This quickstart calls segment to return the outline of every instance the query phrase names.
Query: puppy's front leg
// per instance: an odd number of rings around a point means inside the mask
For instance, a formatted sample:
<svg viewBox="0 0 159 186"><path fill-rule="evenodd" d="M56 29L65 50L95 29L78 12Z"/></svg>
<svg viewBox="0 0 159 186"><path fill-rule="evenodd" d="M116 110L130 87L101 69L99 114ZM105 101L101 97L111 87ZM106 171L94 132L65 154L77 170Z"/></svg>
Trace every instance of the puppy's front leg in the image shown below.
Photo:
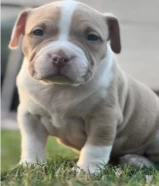
<svg viewBox="0 0 159 186"><path fill-rule="evenodd" d="M21 142L21 159L20 163L25 163L27 162L32 163L36 163L37 161L41 163L45 161L46 159L45 147L46 145L48 133L44 127L38 119L33 117L25 108L22 104L18 108L18 121L20 129L22 141Z"/></svg>
<svg viewBox="0 0 159 186"><path fill-rule="evenodd" d="M115 139L116 133L117 119L116 115L113 114L114 112L110 110L106 110L108 111L102 114L101 115L101 111L98 115L97 113L91 118L88 131L88 136L86 144L85 144L80 153L80 157L78 163L77 161L77 166L82 169L88 172L93 173L98 172L103 166L104 165L108 163L110 156L113 144Z"/></svg>

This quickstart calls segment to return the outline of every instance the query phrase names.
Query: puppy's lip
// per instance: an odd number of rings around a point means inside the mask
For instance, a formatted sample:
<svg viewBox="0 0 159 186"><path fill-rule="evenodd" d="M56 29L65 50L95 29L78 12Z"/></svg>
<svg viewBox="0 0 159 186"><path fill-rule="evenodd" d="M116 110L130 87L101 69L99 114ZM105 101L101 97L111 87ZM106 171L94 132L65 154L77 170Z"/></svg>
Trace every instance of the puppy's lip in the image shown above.
<svg viewBox="0 0 159 186"><path fill-rule="evenodd" d="M39 80L47 82L49 81L50 82L64 82L64 81L73 83L73 81L71 79L64 75L60 73L56 73L58 74L55 74L43 77Z"/></svg>

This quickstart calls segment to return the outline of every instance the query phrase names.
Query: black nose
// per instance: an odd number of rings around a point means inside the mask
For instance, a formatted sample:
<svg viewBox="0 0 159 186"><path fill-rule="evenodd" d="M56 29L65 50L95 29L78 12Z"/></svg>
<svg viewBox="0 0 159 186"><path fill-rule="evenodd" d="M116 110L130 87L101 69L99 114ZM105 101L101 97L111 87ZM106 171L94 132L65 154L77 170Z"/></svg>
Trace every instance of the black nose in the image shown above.
<svg viewBox="0 0 159 186"><path fill-rule="evenodd" d="M69 63L69 58L65 55L53 55L52 57L52 61L53 65L55 65L59 67L61 67L65 66L68 61Z"/></svg>

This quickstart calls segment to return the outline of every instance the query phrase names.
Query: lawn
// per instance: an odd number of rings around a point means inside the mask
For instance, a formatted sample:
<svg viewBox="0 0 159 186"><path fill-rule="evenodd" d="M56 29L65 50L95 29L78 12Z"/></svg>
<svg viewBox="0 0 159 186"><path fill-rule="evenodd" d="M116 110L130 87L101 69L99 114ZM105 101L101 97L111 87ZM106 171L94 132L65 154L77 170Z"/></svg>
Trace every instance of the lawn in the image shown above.
<svg viewBox="0 0 159 186"><path fill-rule="evenodd" d="M141 169L129 166L130 165L124 166L117 166L107 165L98 175L94 175L86 174L82 173L78 175L71 171L71 167L74 165L78 158L78 154L73 151L66 148L56 143L55 138L49 138L47 147L48 155L48 160L47 164L43 165L39 165L34 168L29 165L27 167L17 166L17 164L20 158L20 135L18 131L2 131L1 134L2 142L1 146L2 154L1 152L2 182L2 186L64 186L80 186L84 185L97 186L153 186L159 186L159 171L156 169L146 169L148 168Z"/></svg>

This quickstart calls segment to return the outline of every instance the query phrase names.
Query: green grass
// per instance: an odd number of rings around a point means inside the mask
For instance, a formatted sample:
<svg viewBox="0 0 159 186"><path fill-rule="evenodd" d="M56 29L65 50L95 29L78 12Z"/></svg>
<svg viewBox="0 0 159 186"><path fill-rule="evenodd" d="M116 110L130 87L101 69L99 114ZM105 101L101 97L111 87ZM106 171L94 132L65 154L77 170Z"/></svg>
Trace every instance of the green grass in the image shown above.
<svg viewBox="0 0 159 186"><path fill-rule="evenodd" d="M1 156L2 164L2 186L64 186L80 186L84 185L93 186L150 186L159 186L159 171L156 169L146 169L148 168L141 169L130 166L116 166L106 165L104 169L97 175L91 175L82 173L76 176L75 172L71 171L71 167L74 166L77 160L78 154L56 143L55 138L50 138L48 142L47 148L48 152L48 159L47 164L43 165L38 165L34 168L29 165L27 167L17 166L17 164L20 158L20 137L19 132L14 132L2 131L2 158Z"/></svg>

